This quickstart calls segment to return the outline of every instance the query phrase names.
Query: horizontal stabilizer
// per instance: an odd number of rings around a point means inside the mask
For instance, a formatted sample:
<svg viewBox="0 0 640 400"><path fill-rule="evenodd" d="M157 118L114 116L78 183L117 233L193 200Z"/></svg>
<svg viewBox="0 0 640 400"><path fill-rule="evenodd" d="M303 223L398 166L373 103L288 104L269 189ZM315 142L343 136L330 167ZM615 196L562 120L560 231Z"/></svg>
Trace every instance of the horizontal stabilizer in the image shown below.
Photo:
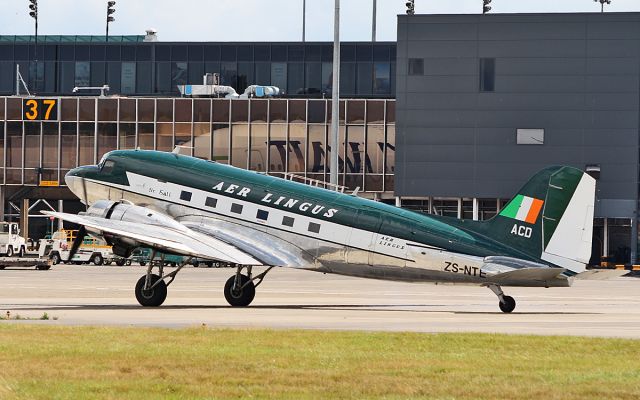
<svg viewBox="0 0 640 400"><path fill-rule="evenodd" d="M587 270L587 271L580 273L575 276L575 279L586 280L602 280L615 279L630 272L626 270Z"/></svg>

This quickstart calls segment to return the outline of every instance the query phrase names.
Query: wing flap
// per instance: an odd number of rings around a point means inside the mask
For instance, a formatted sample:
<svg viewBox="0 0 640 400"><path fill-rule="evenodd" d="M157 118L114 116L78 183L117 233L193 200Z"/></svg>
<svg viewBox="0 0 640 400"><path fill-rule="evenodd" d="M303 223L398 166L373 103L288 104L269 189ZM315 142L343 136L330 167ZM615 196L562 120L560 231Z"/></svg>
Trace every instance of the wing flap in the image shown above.
<svg viewBox="0 0 640 400"><path fill-rule="evenodd" d="M163 226L116 220L110 220L104 218L47 211L43 211L43 214L84 226L89 230L101 235L106 233L131 239L143 245L174 253L190 256L203 258L244 265L263 265L263 263L240 249L216 238L196 232L186 227L181 231Z"/></svg>

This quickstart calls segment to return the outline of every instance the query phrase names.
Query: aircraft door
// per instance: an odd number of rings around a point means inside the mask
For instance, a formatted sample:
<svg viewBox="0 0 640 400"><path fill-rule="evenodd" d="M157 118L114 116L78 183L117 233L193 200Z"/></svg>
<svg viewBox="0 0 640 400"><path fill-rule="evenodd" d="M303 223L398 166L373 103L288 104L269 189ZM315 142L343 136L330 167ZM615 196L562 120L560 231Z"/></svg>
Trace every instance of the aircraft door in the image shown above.
<svg viewBox="0 0 640 400"><path fill-rule="evenodd" d="M380 229L381 223L381 217L379 211L365 208L358 210L355 222L351 229L346 254L346 261L351 264L372 265L374 260L371 253L375 246L376 237Z"/></svg>

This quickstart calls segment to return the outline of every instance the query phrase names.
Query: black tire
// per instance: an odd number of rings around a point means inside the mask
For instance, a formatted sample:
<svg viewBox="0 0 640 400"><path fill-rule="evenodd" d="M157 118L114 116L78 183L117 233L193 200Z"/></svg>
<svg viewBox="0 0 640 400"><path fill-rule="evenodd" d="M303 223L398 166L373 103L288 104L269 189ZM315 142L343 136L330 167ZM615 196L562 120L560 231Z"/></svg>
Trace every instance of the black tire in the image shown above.
<svg viewBox="0 0 640 400"><path fill-rule="evenodd" d="M6 256L9 257L13 257L14 255L14 251L12 246L10 244L7 249Z"/></svg>
<svg viewBox="0 0 640 400"><path fill-rule="evenodd" d="M60 263L61 262L61 258L59 254L58 253L54 253L50 255L50 259L51 259L53 265L56 265Z"/></svg>
<svg viewBox="0 0 640 400"><path fill-rule="evenodd" d="M206 262L206 266L209 268L212 268L213 266L213 262Z"/></svg>
<svg viewBox="0 0 640 400"><path fill-rule="evenodd" d="M115 260L115 264L118 266L124 266L126 262L126 260L122 258Z"/></svg>
<svg viewBox="0 0 640 400"><path fill-rule="evenodd" d="M235 275L227 280L224 287L224 292L225 298L230 305L236 307L246 307L252 302L255 296L255 287L252 281L250 281L248 277L244 275L240 275L240 286L244 286L242 288L236 291L233 290Z"/></svg>
<svg viewBox="0 0 640 400"><path fill-rule="evenodd" d="M193 262L192 260L192 266L196 268L198 268L200 264L198 260L194 260Z"/></svg>
<svg viewBox="0 0 640 400"><path fill-rule="evenodd" d="M4 270L5 268L5 266L4 265L0 265L0 270Z"/></svg>
<svg viewBox="0 0 640 400"><path fill-rule="evenodd" d="M499 302L499 304L500 310L504 313L510 313L515 309L516 305L516 303L513 297L507 296L503 296L504 302Z"/></svg>
<svg viewBox="0 0 640 400"><path fill-rule="evenodd" d="M35 268L38 270L48 270L52 267L49 265L40 265Z"/></svg>
<svg viewBox="0 0 640 400"><path fill-rule="evenodd" d="M162 281L152 289L148 291L144 290L146 275L144 275L137 281L135 288L135 293L137 301L144 307L158 307L164 302L167 296L167 288L166 283ZM161 279L158 275L153 274L151 276L151 285Z"/></svg>
<svg viewBox="0 0 640 400"><path fill-rule="evenodd" d="M146 262L142 261L140 261L140 266L143 266L143 268L146 264Z"/></svg>
<svg viewBox="0 0 640 400"><path fill-rule="evenodd" d="M175 262L171 262L170 265L170 266L175 268L176 266L177 268L177 264Z"/></svg>
<svg viewBox="0 0 640 400"><path fill-rule="evenodd" d="M131 260L126 260L125 263L125 265L130 266L132 264Z"/></svg>
<svg viewBox="0 0 640 400"><path fill-rule="evenodd" d="M21 246L18 254L18 257L23 258L25 253L25 249L24 246Z"/></svg>
<svg viewBox="0 0 640 400"><path fill-rule="evenodd" d="M97 253L93 255L92 254L91 261L94 265L98 266L103 264L104 260L101 254Z"/></svg>

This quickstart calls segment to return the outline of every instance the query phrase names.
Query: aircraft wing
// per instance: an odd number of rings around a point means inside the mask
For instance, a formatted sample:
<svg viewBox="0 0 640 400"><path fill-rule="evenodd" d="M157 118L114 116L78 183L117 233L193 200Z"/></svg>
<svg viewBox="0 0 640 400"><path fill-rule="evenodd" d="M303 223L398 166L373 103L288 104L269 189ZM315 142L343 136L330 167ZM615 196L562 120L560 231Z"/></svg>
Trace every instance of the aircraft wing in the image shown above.
<svg viewBox="0 0 640 400"><path fill-rule="evenodd" d="M42 211L46 215L51 216L86 227L88 231L103 236L113 236L127 239L138 246L155 248L161 251L215 260L243 265L263 265L265 264L247 252L221 240L193 231L187 228L177 229L173 226L152 225L145 223L109 219L101 217L88 215L79 215L47 211Z"/></svg>

